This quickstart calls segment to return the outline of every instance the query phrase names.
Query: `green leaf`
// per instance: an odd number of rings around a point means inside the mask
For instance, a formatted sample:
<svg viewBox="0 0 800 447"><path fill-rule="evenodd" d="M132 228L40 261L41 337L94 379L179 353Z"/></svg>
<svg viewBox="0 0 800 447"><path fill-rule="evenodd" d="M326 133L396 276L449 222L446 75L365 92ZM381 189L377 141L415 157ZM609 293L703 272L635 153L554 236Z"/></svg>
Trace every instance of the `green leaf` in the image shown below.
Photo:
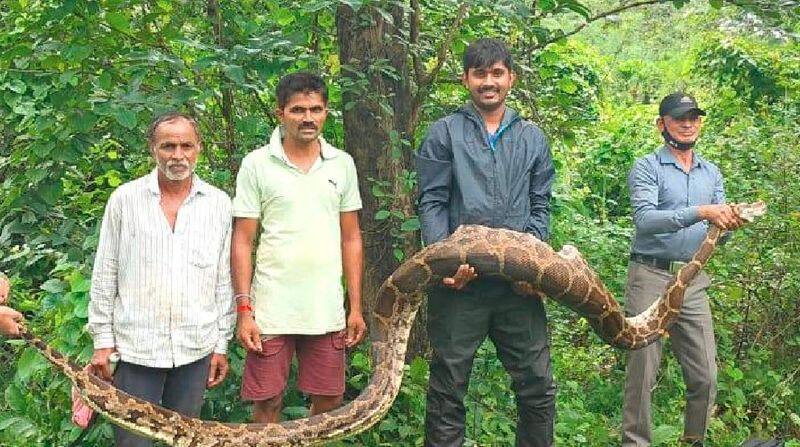
<svg viewBox="0 0 800 447"><path fill-rule="evenodd" d="M387 210L379 210L376 214L375 216L375 220L384 220L388 218L391 214L391 212Z"/></svg>
<svg viewBox="0 0 800 447"><path fill-rule="evenodd" d="M47 361L33 348L27 348L20 357L17 363L17 370L16 375L17 379L23 382L27 382L34 373L46 368L48 365Z"/></svg>
<svg viewBox="0 0 800 447"><path fill-rule="evenodd" d="M13 113L23 116L28 116L32 117L36 115L36 108L34 103L30 101L26 101L18 104L13 107Z"/></svg>
<svg viewBox="0 0 800 447"><path fill-rule="evenodd" d="M155 3L157 3L160 8L161 8L166 12L171 12L174 8L174 6L170 0L159 0Z"/></svg>
<svg viewBox="0 0 800 447"><path fill-rule="evenodd" d="M63 292L66 288L64 282L60 280L55 278L51 278L43 283L40 287L43 290L49 292L53 294L58 294Z"/></svg>
<svg viewBox="0 0 800 447"><path fill-rule="evenodd" d="M591 11L584 5L577 1L571 0L565 0L563 4L564 7L573 11L581 15L587 19L591 16Z"/></svg>
<svg viewBox="0 0 800 447"><path fill-rule="evenodd" d="M108 91L112 90L113 86L113 82L111 74L107 71L103 71L99 76L97 80L99 86Z"/></svg>
<svg viewBox="0 0 800 447"><path fill-rule="evenodd" d="M112 187L115 188L122 184L122 178L120 177L119 172L115 170L112 170L107 173L106 178L107 184Z"/></svg>
<svg viewBox="0 0 800 447"><path fill-rule="evenodd" d="M52 151L55 147L55 142L50 140L44 141L39 140L35 142L30 145L29 149L39 157L44 158L48 156Z"/></svg>
<svg viewBox="0 0 800 447"><path fill-rule="evenodd" d="M114 28L118 30L125 31L130 30L130 23L128 18L124 14L115 12L110 12L106 14L106 19L109 24Z"/></svg>
<svg viewBox="0 0 800 447"><path fill-rule="evenodd" d="M288 419L295 419L300 418L307 417L309 413L307 408L303 406L290 406L284 408L282 412Z"/></svg>
<svg viewBox="0 0 800 447"><path fill-rule="evenodd" d="M291 10L286 8L280 8L272 13L272 18L276 21L279 26L285 26L289 25L294 22L295 18Z"/></svg>
<svg viewBox="0 0 800 447"><path fill-rule="evenodd" d="M680 428L678 427L665 424L657 426L652 433L653 445L658 445L665 444L671 441L677 441L678 436L680 436Z"/></svg>
<svg viewBox="0 0 800 447"><path fill-rule="evenodd" d="M37 431L36 427L28 418L17 416L12 416L0 419L0 432L13 433L14 438L18 440L26 440L34 437ZM30 445L26 443L23 445Z"/></svg>
<svg viewBox="0 0 800 447"><path fill-rule="evenodd" d="M540 0L538 3L539 8L543 11L548 11L554 9L556 5L556 0Z"/></svg>
<svg viewBox="0 0 800 447"><path fill-rule="evenodd" d="M64 57L68 60L74 63L79 63L85 59L90 55L92 51L91 47L79 45L71 45L64 51Z"/></svg>
<svg viewBox="0 0 800 447"><path fill-rule="evenodd" d="M22 81L18 79L14 79L9 82L8 85L9 90L19 94L24 94L27 89L27 88L26 84Z"/></svg>
<svg viewBox="0 0 800 447"><path fill-rule="evenodd" d="M539 59L544 63L548 65L554 65L560 60L560 56L554 51L544 51L539 55Z"/></svg>
<svg viewBox="0 0 800 447"><path fill-rule="evenodd" d="M74 304L73 315L79 318L87 318L88 314L88 303L89 299L88 294L84 293L80 293L75 296L74 300Z"/></svg>
<svg viewBox="0 0 800 447"><path fill-rule="evenodd" d="M38 191L39 196L46 204L51 206L55 204L61 196L63 192L63 185L60 179L56 179L56 180L46 183L41 186Z"/></svg>
<svg viewBox="0 0 800 447"><path fill-rule="evenodd" d="M418 218L416 217L415 217L405 221L401 226L401 231L408 232L415 231L420 229L420 223Z"/></svg>
<svg viewBox="0 0 800 447"><path fill-rule="evenodd" d="M723 0L709 0L710 5L714 8L716 9L720 9L723 5Z"/></svg>
<svg viewBox="0 0 800 447"><path fill-rule="evenodd" d="M417 380L421 380L425 378L428 372L428 363L424 359L420 357L416 357L412 362L410 368L410 374L413 379Z"/></svg>
<svg viewBox="0 0 800 447"><path fill-rule="evenodd" d="M80 293L89 291L91 287L91 281L83 276L78 274L70 282L70 288L71 292Z"/></svg>
<svg viewBox="0 0 800 447"><path fill-rule="evenodd" d="M67 117L67 124L80 133L87 133L92 129L97 121L97 116L88 111L80 110L76 110Z"/></svg>
<svg viewBox="0 0 800 447"><path fill-rule="evenodd" d="M577 91L578 87L576 83L572 79L568 78L561 78L558 82L559 89L563 92L569 94L573 94Z"/></svg>
<svg viewBox="0 0 800 447"><path fill-rule="evenodd" d="M728 368L727 369L727 373L729 377L735 381L739 381L743 379L744 378L744 374L741 369L734 367L730 367Z"/></svg>
<svg viewBox="0 0 800 447"><path fill-rule="evenodd" d="M128 129L132 129L136 127L137 123L137 118L135 112L129 109L125 109L117 108L113 113L116 120L119 124Z"/></svg>
<svg viewBox="0 0 800 447"><path fill-rule="evenodd" d="M245 76L244 71L242 67L238 65L226 65L223 70L226 76L237 84L241 85L245 83Z"/></svg>
<svg viewBox="0 0 800 447"><path fill-rule="evenodd" d="M371 187L371 191L374 197L378 198L387 196L387 195L380 186L380 185L375 184Z"/></svg>

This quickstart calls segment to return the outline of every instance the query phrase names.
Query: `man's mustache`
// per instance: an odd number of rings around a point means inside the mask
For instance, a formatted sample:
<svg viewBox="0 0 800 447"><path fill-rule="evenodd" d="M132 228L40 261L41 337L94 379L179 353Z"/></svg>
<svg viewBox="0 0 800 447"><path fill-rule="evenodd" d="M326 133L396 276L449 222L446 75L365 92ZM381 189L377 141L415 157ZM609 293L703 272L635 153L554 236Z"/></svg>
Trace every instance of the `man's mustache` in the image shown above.
<svg viewBox="0 0 800 447"><path fill-rule="evenodd" d="M168 161L166 165L167 168L178 167L190 168L190 164L186 161Z"/></svg>
<svg viewBox="0 0 800 447"><path fill-rule="evenodd" d="M317 128L317 126L315 124L311 123L303 123L305 124L301 124L299 128L302 129L309 129L316 130Z"/></svg>
<svg viewBox="0 0 800 447"><path fill-rule="evenodd" d="M486 86L488 87L483 87L479 88L478 93L484 93L490 91L492 91L496 93L499 93L499 88L491 86Z"/></svg>

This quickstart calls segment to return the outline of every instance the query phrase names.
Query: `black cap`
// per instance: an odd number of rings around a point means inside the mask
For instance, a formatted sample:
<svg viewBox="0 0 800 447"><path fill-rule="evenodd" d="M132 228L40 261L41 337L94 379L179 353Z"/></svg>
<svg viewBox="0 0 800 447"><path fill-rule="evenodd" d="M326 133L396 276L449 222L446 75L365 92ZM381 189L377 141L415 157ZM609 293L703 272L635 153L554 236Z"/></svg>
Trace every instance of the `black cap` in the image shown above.
<svg viewBox="0 0 800 447"><path fill-rule="evenodd" d="M675 92L663 98L659 107L659 114L661 117L668 115L674 118L679 118L685 116L688 112L695 111L700 115L706 116L706 112L699 107L694 97L679 91L680 92Z"/></svg>

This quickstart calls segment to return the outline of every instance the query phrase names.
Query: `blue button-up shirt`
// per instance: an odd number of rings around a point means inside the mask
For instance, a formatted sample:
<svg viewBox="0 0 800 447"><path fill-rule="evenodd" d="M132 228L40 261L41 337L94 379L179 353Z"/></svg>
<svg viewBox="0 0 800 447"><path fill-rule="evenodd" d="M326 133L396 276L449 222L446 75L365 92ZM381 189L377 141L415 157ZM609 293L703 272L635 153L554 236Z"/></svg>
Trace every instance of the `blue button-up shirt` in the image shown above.
<svg viewBox="0 0 800 447"><path fill-rule="evenodd" d="M726 203L722 176L717 166L694 153L692 165L688 172L684 171L668 147L664 146L655 152L637 160L629 174L628 183L634 216L635 231L632 253L651 256L667 260L688 261L703 241L709 224L698 216L699 205Z"/></svg>

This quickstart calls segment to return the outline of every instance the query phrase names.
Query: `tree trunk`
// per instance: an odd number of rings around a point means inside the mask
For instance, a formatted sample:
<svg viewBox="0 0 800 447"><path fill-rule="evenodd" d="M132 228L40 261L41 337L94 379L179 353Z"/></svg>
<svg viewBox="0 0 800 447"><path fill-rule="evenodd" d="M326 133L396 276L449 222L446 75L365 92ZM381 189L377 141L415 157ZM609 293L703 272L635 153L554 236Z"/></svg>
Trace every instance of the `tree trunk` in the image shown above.
<svg viewBox="0 0 800 447"><path fill-rule="evenodd" d="M391 23L371 5L355 11L342 3L337 9L337 26L340 62L342 67L344 139L346 149L355 159L363 205L361 220L365 245L364 312L369 316L380 285L400 264L393 254L397 247L409 255L419 248L418 232L400 232L399 227L404 219L390 218L375 220L376 213L381 210L399 211L406 217L414 216L413 193L407 189L404 173L412 169L412 151L405 145L396 143L404 140L410 142L413 131L410 111L413 101L408 63L408 46L396 37L402 30L405 12L399 7L393 7ZM409 343L408 358L426 353L427 343L423 318L418 318ZM392 76L375 68L380 64L388 64L394 72ZM377 196L372 189L379 190Z"/></svg>
<svg viewBox="0 0 800 447"><path fill-rule="evenodd" d="M225 136L223 144L226 150L227 162L227 166L230 170L233 178L235 178L238 171L238 165L235 160L236 146L235 121L233 110L233 94L230 82L224 75L220 74L221 93L222 95L220 107L223 119L225 123ZM221 47L227 47L227 41L224 34L224 23L218 0L208 0L207 5L207 13L212 25L215 42Z"/></svg>

